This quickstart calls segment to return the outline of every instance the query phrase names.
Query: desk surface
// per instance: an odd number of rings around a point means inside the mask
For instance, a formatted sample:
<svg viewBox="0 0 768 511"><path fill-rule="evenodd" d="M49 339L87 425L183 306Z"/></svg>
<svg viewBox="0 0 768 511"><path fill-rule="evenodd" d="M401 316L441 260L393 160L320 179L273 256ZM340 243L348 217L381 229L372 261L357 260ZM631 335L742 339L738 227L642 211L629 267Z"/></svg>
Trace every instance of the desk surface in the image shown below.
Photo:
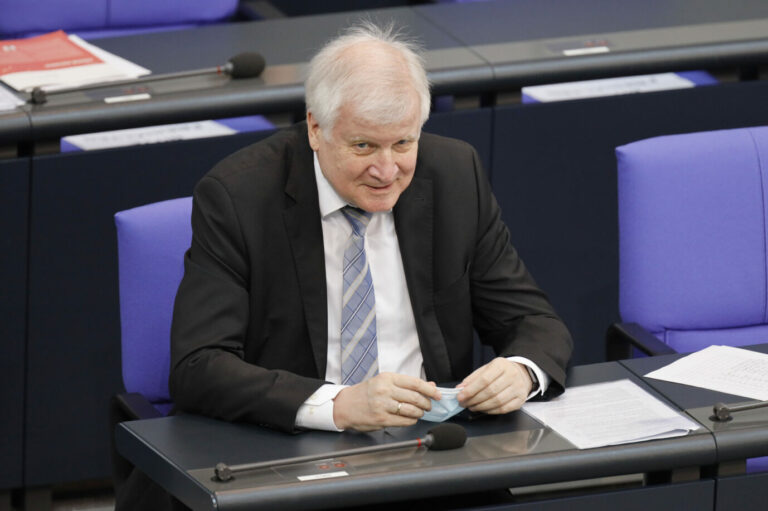
<svg viewBox="0 0 768 511"><path fill-rule="evenodd" d="M631 0L584 0L577 2L561 2L557 0L518 0L514 2L482 2L478 4L447 4L419 8L423 14L464 43L493 68L495 88L501 88L602 77L717 67L764 62L768 52L768 4L755 0L724 2L716 0L654 0L639 2Z"/></svg>
<svg viewBox="0 0 768 511"><path fill-rule="evenodd" d="M768 58L768 4L760 0L725 2L718 0L586 0L574 3L552 0L519 0L515 2L488 2L395 8L364 12L374 20L392 20L423 42L428 72L435 94L481 93L540 83L620 75L755 64ZM302 75L306 61L322 43L358 17L361 13L341 13L204 27L182 31L97 40L95 44L151 69L155 74L214 67L242 50L261 51L268 65L260 78L234 81L215 76L147 83L154 97L150 100L106 105L96 94L76 93L56 95L45 105L23 107L31 126L25 131L9 125L9 114L0 114L0 142L50 139L69 134L171 122L296 110L303 106ZM566 56L564 50L588 49L602 45L607 52Z"/></svg>
<svg viewBox="0 0 768 511"><path fill-rule="evenodd" d="M660 368L685 355L669 355L660 357L638 358L620 362L636 375L642 377L643 381L665 396L679 408L685 411L712 432L717 443L718 463L768 455L768 408L746 411L733 414L733 420L726 422L719 422L711 420L713 405L719 402L727 404L742 404L755 401L747 398L690 386L643 377L647 373ZM747 347L762 353L768 353L768 343Z"/></svg>
<svg viewBox="0 0 768 511"><path fill-rule="evenodd" d="M231 424L191 415L122 423L116 431L117 447L122 454L194 509L239 509L249 506L279 507L283 509L307 509L308 504L318 508L371 503L571 480L714 464L715 446L711 435L703 428L684 437L578 451L561 437L520 411L503 417L486 417L473 421L460 421L467 429L469 438L464 448L451 451L431 451L407 449L373 455L352 456L325 462L329 466L339 463L348 475L329 479L298 481L297 476L324 473L320 462L254 471L237 476L235 480L227 483L212 481L213 468L218 461L233 464L271 460L415 438L423 435L432 425L428 423L371 434L308 432L293 436L249 425ZM640 380L617 362L575 368L569 375L569 384L575 385L627 378ZM580 467L575 475L573 467Z"/></svg>

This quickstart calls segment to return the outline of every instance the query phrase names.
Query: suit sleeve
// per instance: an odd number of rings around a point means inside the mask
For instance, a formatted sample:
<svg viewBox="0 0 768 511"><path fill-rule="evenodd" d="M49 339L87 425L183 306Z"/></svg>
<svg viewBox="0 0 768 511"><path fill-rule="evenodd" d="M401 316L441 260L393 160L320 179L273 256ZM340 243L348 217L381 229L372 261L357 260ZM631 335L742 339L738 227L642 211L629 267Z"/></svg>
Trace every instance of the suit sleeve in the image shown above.
<svg viewBox="0 0 768 511"><path fill-rule="evenodd" d="M303 402L324 382L276 369L269 370L245 361L245 344L249 329L250 300L249 293L251 279L247 249L237 212L230 194L221 182L211 176L203 178L196 188L193 203L192 220L193 240L184 260L185 272L176 297L171 335L171 370L169 384L172 397L179 409L229 421L248 421L288 431L293 430L296 413Z"/></svg>
<svg viewBox="0 0 768 511"><path fill-rule="evenodd" d="M572 350L572 340L567 328L556 314L546 295L535 283L510 241L510 233L501 218L501 211L488 182L476 153L473 155L477 195L478 220L476 244L470 267L470 288L472 299L473 322L482 342L491 345L499 356L520 356L530 359L553 379L545 397L551 397L560 394L564 388L566 366Z"/></svg>

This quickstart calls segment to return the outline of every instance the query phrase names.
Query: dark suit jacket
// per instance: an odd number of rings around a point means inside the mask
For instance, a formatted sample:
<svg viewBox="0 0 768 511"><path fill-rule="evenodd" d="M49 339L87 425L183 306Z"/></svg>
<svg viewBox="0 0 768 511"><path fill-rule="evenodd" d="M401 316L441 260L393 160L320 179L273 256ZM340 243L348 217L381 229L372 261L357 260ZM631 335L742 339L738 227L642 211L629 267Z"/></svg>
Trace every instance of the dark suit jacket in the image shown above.
<svg viewBox="0 0 768 511"><path fill-rule="evenodd" d="M326 367L327 313L323 239L312 153L308 144L306 124L302 123L231 155L206 175L195 188L192 218L193 241L185 257L185 273L176 299L172 332L171 395L181 409L228 420L243 420L292 431L298 407L323 383ZM394 217L427 378L436 382L459 381L472 371L473 325L483 342L492 345L499 356L521 355L532 360L553 378L552 394L562 391L571 345L570 336L512 247L497 204L474 150L467 143L422 133L413 181L394 207Z"/></svg>

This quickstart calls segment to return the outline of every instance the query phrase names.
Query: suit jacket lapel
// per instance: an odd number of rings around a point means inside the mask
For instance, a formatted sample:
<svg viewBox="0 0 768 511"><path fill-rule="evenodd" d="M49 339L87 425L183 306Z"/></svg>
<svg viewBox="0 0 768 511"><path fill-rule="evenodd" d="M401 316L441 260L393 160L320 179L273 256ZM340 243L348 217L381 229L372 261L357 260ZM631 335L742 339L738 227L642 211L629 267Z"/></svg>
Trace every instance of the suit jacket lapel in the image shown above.
<svg viewBox="0 0 768 511"><path fill-rule="evenodd" d="M287 198L283 217L290 242L302 297L309 335L319 378L324 378L327 360L327 297L323 240L316 182L314 178L312 152L306 141L305 128L299 138L299 147L289 166L285 190ZM452 377L447 348L434 311L433 256L433 186L431 180L414 177L410 186L403 192L393 211L406 279L412 305L427 377L438 382L450 381Z"/></svg>
<svg viewBox="0 0 768 511"><path fill-rule="evenodd" d="M400 197L393 211L396 229L408 288L414 313L427 378L439 382L447 382L452 378L450 362L446 345L435 314L433 300L434 293L433 274L433 185L431 180L414 177L413 181Z"/></svg>
<svg viewBox="0 0 768 511"><path fill-rule="evenodd" d="M286 228L290 241L310 339L319 378L325 378L327 351L327 302L323 239L316 182L314 178L312 152L307 143L306 128L294 158L289 164L288 175L285 191L288 197L283 215Z"/></svg>

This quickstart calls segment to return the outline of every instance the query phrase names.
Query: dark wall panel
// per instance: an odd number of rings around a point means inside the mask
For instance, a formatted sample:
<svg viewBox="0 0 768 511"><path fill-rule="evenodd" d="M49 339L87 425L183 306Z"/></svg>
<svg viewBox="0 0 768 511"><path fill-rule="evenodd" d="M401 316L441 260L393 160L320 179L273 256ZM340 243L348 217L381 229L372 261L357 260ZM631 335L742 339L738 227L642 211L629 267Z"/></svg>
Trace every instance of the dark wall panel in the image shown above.
<svg viewBox="0 0 768 511"><path fill-rule="evenodd" d="M715 493L715 482L710 480L662 485L628 489L621 491L608 491L592 494L565 496L561 498L523 503L507 508L498 508L494 511L560 511L588 510L593 511L646 511L650 509L657 509L681 511L711 511Z"/></svg>
<svg viewBox="0 0 768 511"><path fill-rule="evenodd" d="M768 471L740 476L730 477L720 477L715 480L717 487L715 505L715 511L747 511L764 509L768 500Z"/></svg>
<svg viewBox="0 0 768 511"><path fill-rule="evenodd" d="M30 298L28 352L26 486L110 477L108 403L110 396L121 390L120 347L116 238L113 216L117 211L161 200L191 195L195 183L217 160L270 132L262 132L209 139L141 146L94 152L62 154L34 158L31 203Z"/></svg>
<svg viewBox="0 0 768 511"><path fill-rule="evenodd" d="M684 90L545 104L498 107L495 114L493 153L493 185L515 244L540 286L547 292L574 335L576 347L573 363L582 364L604 360L604 332L609 323L618 319L618 233L614 147L632 141L658 135L768 124L768 111L763 107L768 99L768 85L764 81L727 84Z"/></svg>
<svg viewBox="0 0 768 511"><path fill-rule="evenodd" d="M29 171L29 159L0 160L0 288L0 385L0 406L3 416L0 420L0 490L22 486L23 409L24 389L24 347L26 312L27 242Z"/></svg>
<svg viewBox="0 0 768 511"><path fill-rule="evenodd" d="M487 173L491 170L490 164L492 155L491 146L492 141L493 113L491 109L469 109L450 112L432 114L424 126L423 130L431 133L463 140L471 144L477 151Z"/></svg>

